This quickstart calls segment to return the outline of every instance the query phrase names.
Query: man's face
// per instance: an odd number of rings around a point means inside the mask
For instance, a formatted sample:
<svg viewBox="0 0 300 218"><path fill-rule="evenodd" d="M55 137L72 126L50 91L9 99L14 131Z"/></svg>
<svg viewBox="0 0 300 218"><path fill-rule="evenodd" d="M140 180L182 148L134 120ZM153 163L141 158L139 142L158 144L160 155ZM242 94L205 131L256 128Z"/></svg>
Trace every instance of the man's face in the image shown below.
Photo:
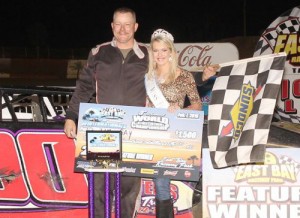
<svg viewBox="0 0 300 218"><path fill-rule="evenodd" d="M111 22L112 29L114 36L117 41L118 46L125 44L132 43L134 39L134 34L138 27L138 25L135 21L134 18L131 13L116 13L114 17L114 19L112 23Z"/></svg>

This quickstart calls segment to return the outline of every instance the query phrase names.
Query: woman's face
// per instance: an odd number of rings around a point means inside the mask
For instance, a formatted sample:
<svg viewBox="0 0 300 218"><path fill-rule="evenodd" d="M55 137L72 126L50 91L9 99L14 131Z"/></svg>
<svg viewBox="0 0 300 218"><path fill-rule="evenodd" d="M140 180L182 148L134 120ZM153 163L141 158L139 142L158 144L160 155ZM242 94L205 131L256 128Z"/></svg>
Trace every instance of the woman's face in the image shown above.
<svg viewBox="0 0 300 218"><path fill-rule="evenodd" d="M153 57L154 62L159 66L166 65L166 64L170 64L169 58L171 57L171 51L164 42L160 41L154 41L152 45Z"/></svg>

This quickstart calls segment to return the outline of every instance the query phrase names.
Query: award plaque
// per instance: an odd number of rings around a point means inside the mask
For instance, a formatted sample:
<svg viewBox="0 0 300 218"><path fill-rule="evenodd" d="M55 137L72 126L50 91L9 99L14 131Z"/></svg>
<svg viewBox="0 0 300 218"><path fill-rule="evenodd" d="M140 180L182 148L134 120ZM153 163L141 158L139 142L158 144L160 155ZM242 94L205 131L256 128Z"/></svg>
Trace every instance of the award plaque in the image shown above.
<svg viewBox="0 0 300 218"><path fill-rule="evenodd" d="M201 162L202 132L204 116L203 111L183 110L179 110L173 113L166 111L168 109L116 105L85 103L81 103L78 121L78 128L76 140L75 161L75 172L95 172L120 169L123 169L123 175L130 176L138 176L144 178L152 178L163 176L170 178L172 180L195 181L199 181Z"/></svg>

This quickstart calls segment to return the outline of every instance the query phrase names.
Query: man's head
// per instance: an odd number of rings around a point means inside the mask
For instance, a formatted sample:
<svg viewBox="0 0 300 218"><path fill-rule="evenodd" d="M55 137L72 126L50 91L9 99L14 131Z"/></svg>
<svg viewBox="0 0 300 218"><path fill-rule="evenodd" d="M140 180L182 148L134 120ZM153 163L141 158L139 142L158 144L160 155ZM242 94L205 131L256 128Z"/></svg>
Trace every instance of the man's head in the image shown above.
<svg viewBox="0 0 300 218"><path fill-rule="evenodd" d="M113 15L113 20L111 24L113 33L118 47L121 49L125 49L132 48L134 41L134 34L136 31L138 27L138 23L136 21L136 15L134 11L132 9L123 7L124 8L120 8L116 9Z"/></svg>

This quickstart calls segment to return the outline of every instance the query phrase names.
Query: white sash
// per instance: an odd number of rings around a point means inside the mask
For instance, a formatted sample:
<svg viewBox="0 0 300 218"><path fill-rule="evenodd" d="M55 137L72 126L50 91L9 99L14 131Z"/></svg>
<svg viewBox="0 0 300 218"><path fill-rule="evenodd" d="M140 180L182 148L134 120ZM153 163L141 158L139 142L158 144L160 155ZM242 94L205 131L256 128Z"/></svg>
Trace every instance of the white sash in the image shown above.
<svg viewBox="0 0 300 218"><path fill-rule="evenodd" d="M155 108L167 108L169 107L169 103L168 102L165 98L160 89L156 83L155 79L148 79L146 74L145 79L145 85L147 94L153 104L154 104Z"/></svg>

